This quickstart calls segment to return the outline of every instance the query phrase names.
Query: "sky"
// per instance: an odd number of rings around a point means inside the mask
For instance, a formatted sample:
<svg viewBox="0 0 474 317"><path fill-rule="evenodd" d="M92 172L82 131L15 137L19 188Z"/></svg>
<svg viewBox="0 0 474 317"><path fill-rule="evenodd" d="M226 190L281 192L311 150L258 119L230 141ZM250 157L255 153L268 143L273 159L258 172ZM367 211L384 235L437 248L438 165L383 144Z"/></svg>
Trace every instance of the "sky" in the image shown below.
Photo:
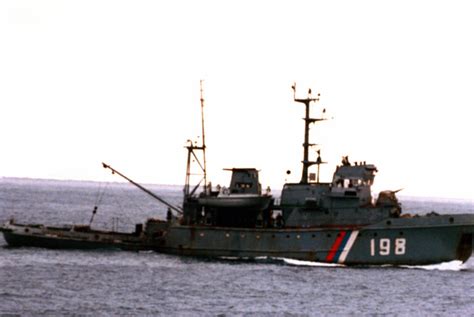
<svg viewBox="0 0 474 317"><path fill-rule="evenodd" d="M121 181L101 168L101 161L106 162L138 182L161 184L184 184L187 139L197 140L200 133L200 79L204 87L208 177L215 184L227 184L231 175L222 168L237 167L257 167L264 187L280 188L284 182L298 182L301 176L304 107L293 102L292 83L297 82L297 95L304 98L308 89L320 94L320 101L311 108L315 117L324 109L327 120L311 128L311 142L319 144L323 160L329 163L322 167L321 180L329 181L342 156L348 155L351 160L376 164L379 170L373 190L402 189L404 195L474 199L473 126L474 86L474 4L469 1L118 1L0 1L0 177L17 177L109 181Z"/></svg>

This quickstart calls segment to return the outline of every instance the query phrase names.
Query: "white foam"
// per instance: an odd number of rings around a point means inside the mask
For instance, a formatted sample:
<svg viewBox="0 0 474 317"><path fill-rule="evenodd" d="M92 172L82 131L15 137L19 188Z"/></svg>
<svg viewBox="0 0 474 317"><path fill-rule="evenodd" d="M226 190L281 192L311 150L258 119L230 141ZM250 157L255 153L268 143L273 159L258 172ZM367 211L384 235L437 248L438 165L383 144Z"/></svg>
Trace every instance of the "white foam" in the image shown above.
<svg viewBox="0 0 474 317"><path fill-rule="evenodd" d="M265 261L263 260L268 260L268 257L266 256L259 256L254 258L256 259L254 260L260 260Z"/></svg>
<svg viewBox="0 0 474 317"><path fill-rule="evenodd" d="M399 267L411 269L417 269L426 270L433 271L431 270L446 271L460 271L464 270L469 269L469 266L462 262L463 261L455 260L454 261L439 263L440 264L424 265L400 265ZM299 266L325 267L345 267L345 265L337 263L327 263L321 262L305 261L293 259L285 258L278 258L281 260L290 265ZM389 264L378 266L381 267L392 267L394 266Z"/></svg>
<svg viewBox="0 0 474 317"><path fill-rule="evenodd" d="M407 268L410 268L427 270L432 271L432 270L447 271L459 271L467 269L467 267L463 262L458 260L454 260L454 261L439 263L440 264L424 265L416 265L412 266L408 265L403 265L399 267Z"/></svg>
<svg viewBox="0 0 474 317"><path fill-rule="evenodd" d="M343 267L344 265L336 263L326 263L320 262L306 261L293 259L285 258L281 258L286 264L298 266L304 266L323 267Z"/></svg>
<svg viewBox="0 0 474 317"><path fill-rule="evenodd" d="M267 256L249 257L228 256L219 256L218 258L223 260L227 260L244 261L252 260L259 261L265 261L269 259Z"/></svg>

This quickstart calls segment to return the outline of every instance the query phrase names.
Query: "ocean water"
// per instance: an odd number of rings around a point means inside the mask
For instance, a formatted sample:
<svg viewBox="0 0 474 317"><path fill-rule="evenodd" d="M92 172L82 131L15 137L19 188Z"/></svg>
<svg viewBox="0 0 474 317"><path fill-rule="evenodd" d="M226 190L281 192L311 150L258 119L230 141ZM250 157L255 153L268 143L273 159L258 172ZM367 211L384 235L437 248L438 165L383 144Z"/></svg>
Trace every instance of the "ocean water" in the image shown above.
<svg viewBox="0 0 474 317"><path fill-rule="evenodd" d="M47 316L79 315L94 316L169 316L292 316L347 315L386 315L417 316L448 315L467 316L474 315L474 262L472 258L466 263L452 262L435 265L414 267L349 267L283 259L264 258L247 261L230 259L212 260L164 255L153 252L96 251L62 251L33 248L7 248L4 239L0 236L0 315ZM94 227L132 231L135 224L149 217L165 218L166 208L129 184L101 184L90 182L69 182L2 178L0 182L0 221L4 222L13 217L19 222L42 223L51 225L88 223L95 205L99 207L94 223ZM401 197L404 210L411 213L425 213L433 211L441 213L474 213L474 201ZM179 204L182 196L180 187L154 185L149 188L175 204Z"/></svg>

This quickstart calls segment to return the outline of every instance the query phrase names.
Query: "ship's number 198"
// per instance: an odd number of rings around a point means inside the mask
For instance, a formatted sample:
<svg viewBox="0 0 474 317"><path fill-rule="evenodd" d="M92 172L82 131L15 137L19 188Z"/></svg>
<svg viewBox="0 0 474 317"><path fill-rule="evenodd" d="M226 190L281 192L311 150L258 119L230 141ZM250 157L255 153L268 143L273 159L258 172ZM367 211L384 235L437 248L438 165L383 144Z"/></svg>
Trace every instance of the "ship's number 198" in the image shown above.
<svg viewBox="0 0 474 317"><path fill-rule="evenodd" d="M392 252L396 255L401 255L405 254L406 248L406 242L405 238L397 238L394 240L393 251L391 247L391 239L387 238L383 238L379 239L370 239L370 256L374 256L377 254L383 256L388 256Z"/></svg>

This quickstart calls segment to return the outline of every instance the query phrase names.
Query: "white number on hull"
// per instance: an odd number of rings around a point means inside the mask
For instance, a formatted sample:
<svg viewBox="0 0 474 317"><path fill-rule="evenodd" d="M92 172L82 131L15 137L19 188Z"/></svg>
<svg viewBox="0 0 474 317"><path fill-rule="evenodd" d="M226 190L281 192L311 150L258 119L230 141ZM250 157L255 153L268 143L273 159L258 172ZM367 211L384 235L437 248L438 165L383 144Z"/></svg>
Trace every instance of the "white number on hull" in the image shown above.
<svg viewBox="0 0 474 317"><path fill-rule="evenodd" d="M403 238L398 238L396 239L395 240L395 254L397 255L401 255L405 254L406 244L406 240Z"/></svg>
<svg viewBox="0 0 474 317"><path fill-rule="evenodd" d="M375 256L377 254L383 256L385 256L390 255L391 251L391 240L387 238L383 238L378 241L378 245L376 245L376 239L371 239L370 242L370 254L371 256ZM395 255L404 255L406 250L406 239L404 238L396 238L395 241L394 246L394 250L393 250Z"/></svg>

